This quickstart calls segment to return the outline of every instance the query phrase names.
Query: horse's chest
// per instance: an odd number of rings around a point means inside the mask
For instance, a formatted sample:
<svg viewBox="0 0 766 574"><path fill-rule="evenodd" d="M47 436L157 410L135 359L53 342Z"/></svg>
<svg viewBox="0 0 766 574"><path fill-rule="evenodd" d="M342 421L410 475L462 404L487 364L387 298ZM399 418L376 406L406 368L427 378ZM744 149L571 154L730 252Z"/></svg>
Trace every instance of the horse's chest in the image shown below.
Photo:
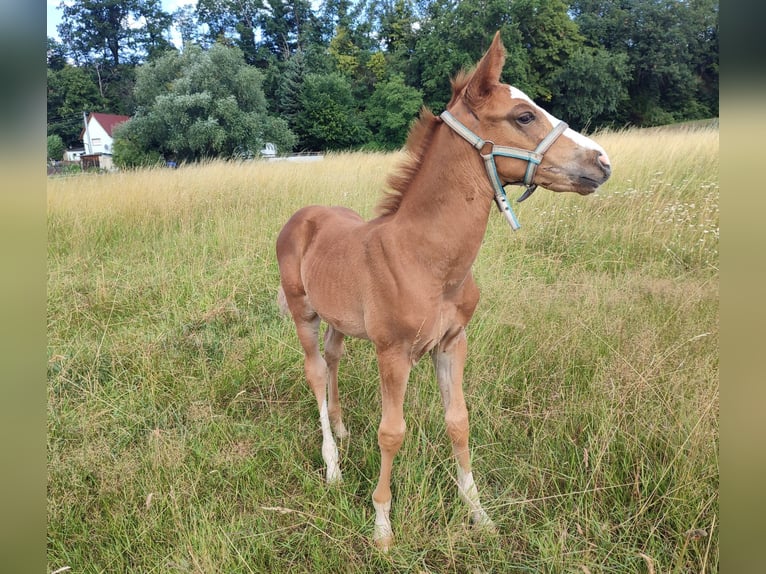
<svg viewBox="0 0 766 574"><path fill-rule="evenodd" d="M410 336L411 342L410 349L410 358L414 363L435 347L450 333L461 326L457 320L457 308L453 303L443 302L434 306L429 310L421 306L421 313L419 319L410 324Z"/></svg>

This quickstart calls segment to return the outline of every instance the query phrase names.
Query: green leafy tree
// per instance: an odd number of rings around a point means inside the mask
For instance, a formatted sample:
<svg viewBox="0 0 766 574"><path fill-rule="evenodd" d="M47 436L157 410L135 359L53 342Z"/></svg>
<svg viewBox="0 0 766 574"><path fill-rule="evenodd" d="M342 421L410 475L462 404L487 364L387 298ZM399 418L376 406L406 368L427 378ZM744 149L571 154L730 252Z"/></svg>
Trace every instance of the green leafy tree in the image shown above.
<svg viewBox="0 0 766 574"><path fill-rule="evenodd" d="M500 30L507 52L507 56L503 74L504 79L522 89L529 91L529 85L527 81L527 54L522 45L518 24L512 20L507 0L470 0L456 4L450 0L436 0L428 4L422 18L421 28L415 42L408 72L405 77L410 85L416 86L423 91L425 103L435 109L442 109L451 97L450 78L462 69L468 69L475 64L490 44L495 31Z"/></svg>
<svg viewBox="0 0 766 574"><path fill-rule="evenodd" d="M339 27L329 44L328 51L334 61L335 66L338 72L350 79L356 75L362 64L362 49L354 43L353 37L349 30L345 28Z"/></svg>
<svg viewBox="0 0 766 574"><path fill-rule="evenodd" d="M416 19L414 3L409 0L381 0L379 4L380 8L379 20L380 38L382 45L389 54L406 53L411 50L414 42L414 26Z"/></svg>
<svg viewBox="0 0 766 574"><path fill-rule="evenodd" d="M584 38L579 32L576 23L572 21L568 13L568 6L564 0L514 0L509 7L509 15L519 30L521 44L527 55L526 91L529 96L543 103L552 101L554 88L553 83L563 68L568 67L570 58L583 44Z"/></svg>
<svg viewBox="0 0 766 574"><path fill-rule="evenodd" d="M60 4L62 11L62 21L57 28L63 44L69 48L70 56L78 63L100 61L110 66L116 67L125 62L137 62L168 49L167 33L172 21L171 16L162 10L160 0L68 0Z"/></svg>
<svg viewBox="0 0 766 574"><path fill-rule="evenodd" d="M65 145L62 139L59 135L54 134L47 137L47 156L48 160L59 160L63 159L63 155L65 150Z"/></svg>
<svg viewBox="0 0 766 574"><path fill-rule="evenodd" d="M307 51L299 50L291 54L285 61L277 62L269 67L265 75L264 88L270 112L276 116L287 121L288 125L293 132L298 133L297 118L302 107L301 94L306 75L310 73L320 74L331 73L334 68L329 54L317 45L312 45Z"/></svg>
<svg viewBox="0 0 766 574"><path fill-rule="evenodd" d="M164 113L196 118L204 109L214 121L199 122L184 154L226 154L232 137L241 138L250 128L233 117L226 97L233 94L240 109L247 109L228 80L207 68L201 75L220 79L227 91L223 94L199 78L193 79L181 67L201 68L189 57L162 58L162 53L173 50L168 43L167 29L172 20L186 42L210 51L215 43L240 48L244 62L259 69L258 85L267 110L284 123L271 124L267 113L258 123L258 138L272 129L290 139L281 128L286 126L300 136L301 146L319 150L330 144L335 149L367 143L372 128L378 145L391 145L400 138L383 132L400 130L361 110L379 108L395 77L422 93L424 104L439 112L451 97L450 79L462 68L471 68L483 53L496 30L500 30L508 53L502 77L577 127L628 124L647 125L718 115L718 0L434 0L268 0L202 0L169 16L161 8L161 0L64 0L62 6L61 42L48 38L48 134L59 134L67 145L77 144L82 110L141 115L160 101ZM323 77L336 76L327 86L344 94L350 88L352 104L339 106L357 116L322 124L333 113L305 109L308 73ZM135 73L140 61L154 64L153 77ZM188 96L209 92L210 101L197 97L165 102L163 96ZM183 82L202 85L197 91L180 91ZM391 116L400 117L399 102L393 102ZM184 139L165 134L162 141L180 142ZM309 115L320 117L319 127L310 125ZM228 129L233 136L219 135Z"/></svg>
<svg viewBox="0 0 766 574"><path fill-rule="evenodd" d="M124 123L115 127L114 132L115 139L113 149L113 157L115 165L122 168L146 167L153 166L162 165L165 161L162 154L155 149L143 148L140 142L145 139L135 132L144 127L138 123L128 127L128 123ZM147 139L151 139L151 134L145 134Z"/></svg>
<svg viewBox="0 0 766 574"><path fill-rule="evenodd" d="M247 62L252 65L263 59L256 43L256 30L258 23L259 13L264 3L260 0L197 0L196 13L199 23L207 27L208 42L230 43L241 49Z"/></svg>
<svg viewBox="0 0 766 574"><path fill-rule="evenodd" d="M133 111L132 97L135 65L172 48L168 40L168 31L172 21L171 16L161 9L161 0L67 0L61 3L62 22L57 28L68 59L78 67L88 68L103 104L94 110L116 113L129 114Z"/></svg>
<svg viewBox="0 0 766 574"><path fill-rule="evenodd" d="M378 0L375 13L376 23L374 27L376 31L374 37L377 42L376 48L367 63L367 67L374 78L375 82L381 81L390 75L401 75L405 77L405 81L417 82L417 78L411 75L411 64L420 23L418 17L416 2L409 0Z"/></svg>
<svg viewBox="0 0 766 574"><path fill-rule="evenodd" d="M626 54L612 54L602 49L586 47L581 47L569 56L567 65L559 69L552 78L550 84L552 99L549 109L553 114L566 120L574 129L581 130L587 126L602 125L609 122L628 98L627 83L629 75Z"/></svg>
<svg viewBox="0 0 766 574"><path fill-rule="evenodd" d="M79 135L83 127L83 111L108 111L106 99L100 94L90 68L77 67L66 64L59 70L47 68L47 130L49 135L57 135L62 138L66 146L75 147L81 145Z"/></svg>
<svg viewBox="0 0 766 574"><path fill-rule="evenodd" d="M55 39L49 36L47 39L47 45L46 54L47 68L54 71L58 71L62 69L67 65L66 58L66 50L65 46Z"/></svg>
<svg viewBox="0 0 766 574"><path fill-rule="evenodd" d="M279 74L274 78L275 82L273 104L275 111L293 126L301 106L300 95L305 77L309 70L306 53L302 51L298 51L289 58L279 70Z"/></svg>
<svg viewBox="0 0 766 574"><path fill-rule="evenodd" d="M264 68L272 64L274 60L283 60L297 50L307 49L309 45L320 41L321 34L319 21L312 8L309 0L271 0L267 2L260 0L199 0L197 4L197 15L199 22L208 26L210 39L219 42L228 39L242 50L248 63Z"/></svg>
<svg viewBox="0 0 766 574"><path fill-rule="evenodd" d="M194 44L209 47L210 42L206 42L206 36L202 30L198 16L197 7L187 4L177 8L171 15L173 24L177 29L181 37L182 44Z"/></svg>
<svg viewBox="0 0 766 574"><path fill-rule="evenodd" d="M574 0L570 12L590 45L602 47L612 55L624 54L627 59L628 75L627 85L628 95L615 115L619 121L639 125L652 125L690 118L718 115L718 0Z"/></svg>
<svg viewBox="0 0 766 574"><path fill-rule="evenodd" d="M244 149L256 152L268 141L274 142L281 151L289 151L296 142L284 119L268 117L265 98L261 88L262 73L254 67L246 65L239 49L216 44L207 51L189 44L183 54L172 52L138 69L136 87L137 112L119 133L119 139L126 140L116 147L115 160L119 163L129 163L128 157L138 157L138 152L151 154L157 152L168 158L191 161L206 157L230 157Z"/></svg>
<svg viewBox="0 0 766 574"><path fill-rule="evenodd" d="M688 24L691 29L689 46L692 58L696 88L695 103L701 106L704 117L719 116L719 0L691 0L689 4L690 10Z"/></svg>
<svg viewBox="0 0 766 574"><path fill-rule="evenodd" d="M358 146L368 141L370 134L360 116L357 103L353 96L350 84L344 77L338 74L308 74L305 78L300 98L301 108L296 119L296 124L301 147L311 150L335 150L346 149Z"/></svg>
<svg viewBox="0 0 766 574"><path fill-rule="evenodd" d="M368 103L366 111L367 122L373 134L373 141L383 149L397 149L404 144L411 123L422 106L423 96L420 91L412 87L405 85L404 78L400 75L394 75L388 81L378 83Z"/></svg>
<svg viewBox="0 0 766 574"><path fill-rule="evenodd" d="M261 12L260 25L263 46L276 56L283 59L298 50L307 49L309 44L318 42L320 37L319 22L312 9L310 0L296 0L282 1L270 0L268 4L270 9Z"/></svg>
<svg viewBox="0 0 766 574"><path fill-rule="evenodd" d="M325 43L329 42L337 28L350 29L354 20L354 6L355 2L352 0L324 0L321 4L317 16L318 28L320 35L320 42Z"/></svg>

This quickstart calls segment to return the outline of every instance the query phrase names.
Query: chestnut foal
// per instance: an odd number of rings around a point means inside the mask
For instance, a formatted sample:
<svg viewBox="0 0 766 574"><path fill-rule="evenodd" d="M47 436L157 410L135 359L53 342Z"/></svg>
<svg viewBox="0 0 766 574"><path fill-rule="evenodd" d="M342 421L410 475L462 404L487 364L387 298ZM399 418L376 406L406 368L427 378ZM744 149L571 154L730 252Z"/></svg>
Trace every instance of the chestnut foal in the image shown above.
<svg viewBox="0 0 766 574"><path fill-rule="evenodd" d="M305 357L305 375L317 401L323 438L322 449L328 483L342 480L334 436L347 437L339 403L337 374L345 335L368 339L375 345L379 367L382 415L377 434L381 455L379 480L372 496L376 514L373 540L385 551L392 543L390 478L393 460L405 436L403 405L410 369L426 353L431 352L445 413L446 427L457 462L457 491L470 510L473 524L491 529L494 525L482 506L472 472L468 443L469 425L462 384L467 345L465 329L479 301L479 291L470 271L484 236L493 199L515 229L518 225L501 186L525 183L528 196L538 184L551 190L591 194L610 174L609 158L600 146L535 105L524 93L498 81L506 55L498 33L474 71L454 79L452 99L440 118L424 110L407 140L408 158L398 172L389 178L390 190L378 208L379 217L367 222L354 212L342 207L309 206L295 212L280 232L276 247L281 280L280 303L292 316ZM327 324L322 357L318 339L321 320Z"/></svg>

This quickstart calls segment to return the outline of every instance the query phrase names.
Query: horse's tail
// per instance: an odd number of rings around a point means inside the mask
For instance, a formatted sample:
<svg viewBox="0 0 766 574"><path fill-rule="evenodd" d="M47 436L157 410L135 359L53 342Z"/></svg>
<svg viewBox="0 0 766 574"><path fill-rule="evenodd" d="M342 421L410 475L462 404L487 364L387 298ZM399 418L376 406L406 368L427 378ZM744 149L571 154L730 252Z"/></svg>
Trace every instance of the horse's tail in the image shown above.
<svg viewBox="0 0 766 574"><path fill-rule="evenodd" d="M281 284L280 284L277 295L277 302L280 312L282 316L289 316L290 312L284 290Z"/></svg>

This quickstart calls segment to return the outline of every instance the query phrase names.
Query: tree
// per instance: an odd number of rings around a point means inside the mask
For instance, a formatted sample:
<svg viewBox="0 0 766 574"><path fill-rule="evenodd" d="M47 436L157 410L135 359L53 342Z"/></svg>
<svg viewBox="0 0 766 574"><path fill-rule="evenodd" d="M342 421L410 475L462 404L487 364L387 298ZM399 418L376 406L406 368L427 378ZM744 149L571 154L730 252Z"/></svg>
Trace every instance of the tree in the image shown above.
<svg viewBox="0 0 766 574"><path fill-rule="evenodd" d="M362 49L354 43L352 34L347 28L339 27L329 44L328 51L334 61L337 71L350 80L356 75L362 64Z"/></svg>
<svg viewBox="0 0 766 574"><path fill-rule="evenodd" d="M300 110L300 95L305 77L308 72L307 57L304 51L298 51L285 62L275 80L276 85L274 91L273 108L280 116L285 118L292 127Z"/></svg>
<svg viewBox="0 0 766 574"><path fill-rule="evenodd" d="M185 41L205 51L217 44L239 48L245 62L263 72L257 81L268 112L285 121L272 125L266 112L256 131L260 134L288 127L300 138L300 146L315 149L360 145L374 135L374 144L395 147L402 136L413 89L420 92L425 105L439 112L451 98L450 78L479 59L498 29L508 50L502 77L575 127L630 124L647 125L718 115L718 0L440 0L212 0L203 0L167 15L161 8L161 0L62 0L61 42L47 39L49 134L59 134L68 146L78 142L82 110L144 115L164 95L162 113L197 116L200 109L213 114L214 122L198 125L197 151L187 153L227 154L229 135L216 135L221 128L238 135L244 128L223 123L230 107L212 84L198 90L212 94L210 102L192 92L178 92L185 66L197 66L191 59L160 57L170 50L168 28L172 21ZM326 113L314 108L315 100L324 101L327 95L315 92L319 76L337 100ZM152 75L136 74L136 67L144 61L154 65ZM339 109L353 116L328 121ZM316 126L309 125L311 113L319 119ZM313 99L307 100L306 91L315 90ZM222 75L205 70L212 79ZM316 75L307 88L306 77ZM185 108L179 96L188 96Z"/></svg>
<svg viewBox="0 0 766 574"><path fill-rule="evenodd" d="M312 9L310 0L291 0L287 1L269 0L267 9L261 12L259 20L263 46L273 54L283 59L298 50L307 49L309 44L319 41L320 37L319 23Z"/></svg>
<svg viewBox="0 0 766 574"><path fill-rule="evenodd" d="M388 81L377 84L368 104L366 111L367 122L372 132L375 143L384 149L392 150L401 147L405 141L411 123L422 106L423 96L419 90L405 85L403 77L399 75L394 75Z"/></svg>
<svg viewBox="0 0 766 574"><path fill-rule="evenodd" d="M57 28L63 44L69 48L70 56L78 63L101 62L109 66L116 67L125 62L139 62L171 47L166 36L172 21L170 15L162 10L160 0L69 0L60 4L62 11L62 22Z"/></svg>
<svg viewBox="0 0 766 574"><path fill-rule="evenodd" d="M48 160L59 160L63 159L63 155L65 150L65 146L63 141L61 137L57 135L49 135L47 138L47 156Z"/></svg>
<svg viewBox="0 0 766 574"><path fill-rule="evenodd" d="M418 86L423 92L427 106L442 110L451 97L450 78L462 69L468 69L479 59L489 45L496 30L500 30L507 52L507 56L503 74L505 79L528 92L530 86L526 83L527 71L527 55L522 46L518 25L511 19L507 0L469 0L455 4L452 0L436 0L428 4L421 18L421 27L415 42L409 71L405 78L410 85Z"/></svg>
<svg viewBox="0 0 766 574"><path fill-rule="evenodd" d="M48 69L55 71L58 71L62 69L66 66L66 50L65 46L55 39L51 37L47 37L47 41L46 60Z"/></svg>
<svg viewBox="0 0 766 574"><path fill-rule="evenodd" d="M353 6L354 2L351 0L325 0L320 4L319 12L317 16L318 30L320 34L319 41L325 43L329 42L338 28L351 29L353 20Z"/></svg>
<svg viewBox="0 0 766 574"><path fill-rule="evenodd" d="M575 130L581 130L589 125L600 125L608 123L628 97L627 85L628 75L627 58L625 54L611 54L603 49L586 47L581 47L571 54L565 67L560 68L553 76L550 84L552 99L549 108L552 114L565 119Z"/></svg>
<svg viewBox="0 0 766 574"><path fill-rule="evenodd" d="M67 0L61 3L62 13L62 22L57 28L70 60L78 67L89 68L103 105L98 108L111 113L131 114L133 108L132 99L135 64L172 49L167 37L171 21L171 16L162 10L160 0Z"/></svg>
<svg viewBox="0 0 766 574"><path fill-rule="evenodd" d="M307 49L309 44L319 42L321 34L319 22L313 11L309 0L199 0L197 4L197 15L200 23L208 25L211 40L222 42L226 38L242 50L248 63L263 68L271 64L272 59L285 59L291 54L300 49Z"/></svg>
<svg viewBox="0 0 766 574"><path fill-rule="evenodd" d="M254 64L260 60L255 39L255 30L257 25L258 13L264 3L260 0L198 0L196 10L197 17L200 23L207 26L209 42L230 43L240 48L247 63Z"/></svg>
<svg viewBox="0 0 766 574"><path fill-rule="evenodd" d="M651 125L718 114L718 0L575 0L572 4L572 16L590 45L602 47L612 55L624 54L627 59L628 75L627 86L628 96L613 116L620 121L640 125Z"/></svg>
<svg viewBox="0 0 766 574"><path fill-rule="evenodd" d="M90 69L65 64L60 70L47 68L47 131L49 135L57 135L62 138L66 146L73 147L80 145L79 135L83 127L83 111L108 111L106 101L100 94Z"/></svg>
<svg viewBox="0 0 766 574"><path fill-rule="evenodd" d="M138 69L135 96L138 108L134 117L119 131L117 140L123 140L116 148L115 154L117 163L127 162L126 157L138 157L140 153L157 152L168 158L191 161L206 157L232 157L237 150L247 149L256 152L267 141L275 142L280 150L291 150L296 140L283 119L269 117L261 85L263 76L256 68L246 65L241 50L216 44L206 51L197 46L188 45L183 54L171 52L152 62L145 64Z"/></svg>
<svg viewBox="0 0 766 574"><path fill-rule="evenodd" d="M576 23L572 21L568 13L568 6L564 0L514 0L509 7L510 16L520 32L521 44L527 55L527 85L525 90L530 97L543 103L552 101L554 87L554 80L561 70L569 65L570 58L583 44L584 38L579 32Z"/></svg>
<svg viewBox="0 0 766 574"><path fill-rule="evenodd" d="M349 82L338 73L332 74L308 74L305 78L300 98L301 109L296 118L296 126L301 147L311 150L337 150L350 148L368 141L370 134L360 117L357 104L353 96Z"/></svg>
<svg viewBox="0 0 766 574"><path fill-rule="evenodd" d="M689 25L691 29L689 47L692 55L693 71L697 88L695 102L703 108L703 117L719 116L719 0L690 0L690 8Z"/></svg>
<svg viewBox="0 0 766 574"><path fill-rule="evenodd" d="M150 149L141 147L140 138L129 133L136 130L136 125L129 127L126 122L115 127L114 132L115 139L113 149L113 156L115 165L122 168L145 167L162 165L164 161L162 154L155 149Z"/></svg>
<svg viewBox="0 0 766 574"><path fill-rule="evenodd" d="M189 4L186 4L176 9L171 15L173 23L178 30L181 37L182 45L190 43L208 47L210 43L206 42L205 35L202 31L197 13L197 8Z"/></svg>
<svg viewBox="0 0 766 574"><path fill-rule="evenodd" d="M393 54L411 50L414 38L413 29L415 22L414 4L409 0L382 0L380 4L379 24L381 41L387 52Z"/></svg>

